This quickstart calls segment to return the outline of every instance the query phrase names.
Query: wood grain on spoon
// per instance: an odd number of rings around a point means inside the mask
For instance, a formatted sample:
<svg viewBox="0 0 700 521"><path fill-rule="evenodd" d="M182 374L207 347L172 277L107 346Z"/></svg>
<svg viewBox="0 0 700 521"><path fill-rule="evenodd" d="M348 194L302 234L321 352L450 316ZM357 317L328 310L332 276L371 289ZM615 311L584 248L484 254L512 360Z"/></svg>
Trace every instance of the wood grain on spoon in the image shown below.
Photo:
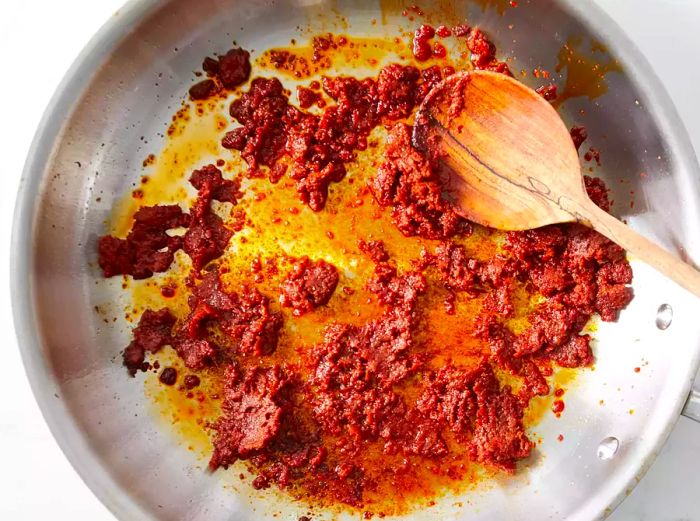
<svg viewBox="0 0 700 521"><path fill-rule="evenodd" d="M413 138L417 148L432 154L438 153L450 170L449 195L462 215L479 224L503 230L524 230L557 223L578 222L594 229L693 293L700 296L700 272L633 230L595 205L586 193L578 155L566 126L551 105L532 89L506 75L485 71L454 74L432 90L425 99L417 115Z"/></svg>

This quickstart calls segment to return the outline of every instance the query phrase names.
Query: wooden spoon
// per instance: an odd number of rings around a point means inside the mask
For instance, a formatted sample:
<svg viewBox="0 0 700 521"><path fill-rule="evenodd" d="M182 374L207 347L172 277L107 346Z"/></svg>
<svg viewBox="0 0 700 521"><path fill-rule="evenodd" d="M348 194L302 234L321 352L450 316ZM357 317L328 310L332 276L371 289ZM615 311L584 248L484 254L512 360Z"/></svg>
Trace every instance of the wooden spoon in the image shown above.
<svg viewBox="0 0 700 521"><path fill-rule="evenodd" d="M535 91L506 75L485 71L454 74L430 91L417 113L413 136L415 147L428 153L441 155L441 160L457 175L451 175L447 187L448 195L463 216L482 225L504 230L526 230L556 223L577 222L594 229L696 295L700 296L700 272L634 231L595 205L589 198L585 190L578 154L568 131L555 109Z"/></svg>

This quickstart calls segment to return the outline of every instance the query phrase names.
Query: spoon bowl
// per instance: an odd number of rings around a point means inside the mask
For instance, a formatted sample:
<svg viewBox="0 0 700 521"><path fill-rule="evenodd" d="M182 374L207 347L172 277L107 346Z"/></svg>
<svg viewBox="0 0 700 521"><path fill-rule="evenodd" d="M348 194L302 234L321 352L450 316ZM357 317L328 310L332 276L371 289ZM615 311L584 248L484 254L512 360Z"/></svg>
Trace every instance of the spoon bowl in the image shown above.
<svg viewBox="0 0 700 521"><path fill-rule="evenodd" d="M460 214L472 221L490 227L505 230L526 230L559 223L576 222L591 227L696 295L700 297L700 272L633 230L594 204L587 194L577 152L568 130L554 108L536 92L506 74L484 71L470 71L452 75L432 89L423 102L417 115L413 135L413 143L416 148L441 160L448 167L447 196Z"/></svg>

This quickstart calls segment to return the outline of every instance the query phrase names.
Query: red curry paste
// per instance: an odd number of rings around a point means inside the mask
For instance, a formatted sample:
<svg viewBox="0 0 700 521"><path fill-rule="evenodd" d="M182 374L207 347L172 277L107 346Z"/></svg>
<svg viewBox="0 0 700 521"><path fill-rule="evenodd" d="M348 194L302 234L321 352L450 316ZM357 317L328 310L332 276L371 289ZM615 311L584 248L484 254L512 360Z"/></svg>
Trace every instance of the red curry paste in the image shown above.
<svg viewBox="0 0 700 521"><path fill-rule="evenodd" d="M466 473L453 454L462 452L472 461L511 472L535 447L523 424L524 411L533 397L551 393L546 378L554 364L564 367L586 367L594 363L589 336L580 332L594 314L609 322L630 302L632 273L623 250L594 231L574 224L506 234L502 248L488 258L473 258L457 240L471 235L477 226L458 216L443 196L438 163L411 146L409 116L444 73L444 68L389 64L373 78L324 77L320 86L330 102L325 104L317 86L299 90L300 107L292 104L279 79L256 77L230 106L230 116L240 125L222 137L223 147L238 151L248 166L247 176L266 176L274 184L286 176L294 183L300 200L316 212L324 211L331 184L344 181L347 164L368 147L368 135L381 124L389 129L383 160L367 184L378 211L389 207L394 224L402 234L425 242L423 252L410 269L400 270L382 241L357 237L358 248L375 265L365 289L381 308L379 316L363 323L330 322L317 346L299 346L298 355L281 362L273 357L284 318L274 303L294 309L290 319L319 312L333 297L340 279L339 268L321 259L294 259L276 294L263 294L254 284L263 279L263 263L257 258L251 269L256 275L235 288L225 286L218 262L235 231L214 211L213 201L235 205L240 197L240 179L226 179L213 164L194 171L189 179L198 194L187 214L177 205L143 207L135 214L132 228L124 239L106 236L99 240L99 263L106 278L121 274L143 279L168 269L180 248L191 258L187 316L176 317L165 307L144 312L122 357L130 375L149 368L145 355L171 345L191 373L184 378L186 390L199 386L198 370L217 367L223 376L222 416L210 425L214 449L209 466L213 470L247 459L258 472L254 487L301 487L312 495L362 508L368 492L380 488L383 481L397 485L419 465L458 480ZM440 363L418 334L427 314L425 294L432 288L443 293L447 314L459 314L458 298L481 299L481 308L473 325L460 332L484 343L486 350L476 364ZM189 90L195 100L244 84L251 70L247 52L235 48L217 59L207 58L203 68L210 77ZM495 58L495 47L480 30L461 26L439 29L438 35L465 38L472 66L510 74L507 65ZM517 287L541 298L521 332L510 329ZM434 29L423 25L416 33L412 49L419 61L433 54ZM607 212L611 208L603 181L586 177L586 187L592 199ZM377 472L368 472L370 452L378 451L387 463ZM522 381L517 391L502 382L500 372ZM164 370L160 379L167 385L175 384L178 372ZM586 139L585 129L571 131L577 147ZM181 227L185 235L171 233Z"/></svg>

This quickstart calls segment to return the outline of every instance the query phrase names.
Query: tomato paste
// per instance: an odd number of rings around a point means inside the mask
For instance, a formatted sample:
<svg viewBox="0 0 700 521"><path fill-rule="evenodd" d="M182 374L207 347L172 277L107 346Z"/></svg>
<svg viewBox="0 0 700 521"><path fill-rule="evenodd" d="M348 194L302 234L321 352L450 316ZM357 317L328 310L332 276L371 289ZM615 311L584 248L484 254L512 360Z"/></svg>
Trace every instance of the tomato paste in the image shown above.
<svg viewBox="0 0 700 521"><path fill-rule="evenodd" d="M180 372L168 366L159 374L161 383L193 393L214 373L218 379L221 415L205 425L214 446L209 465L212 471L245 460L256 475L252 485L260 490L275 484L296 494L368 509L371 495L421 489L420 481L431 475L464 480L470 462L511 473L536 447L523 419L533 397L550 395L549 377L555 367L578 368L594 364L590 335L581 332L594 315L613 322L632 299L632 271L622 249L594 231L577 224L555 225L529 231L502 233L480 227L459 216L443 195L440 163L411 146L412 116L428 91L455 68L422 62L441 58L432 38L457 38L470 52L467 66L511 74L505 62L497 60L495 47L479 28L422 26L416 31L411 48L418 62L385 64L374 77L326 76L296 90L299 104L295 106L279 78L258 76L246 83L252 71L248 52L237 48L202 64L208 78L190 88L191 99L202 100L229 90L234 94L229 113L234 127L220 138L226 154L240 155L246 168L234 175L221 170L224 161L193 170L188 181L197 194L191 204L143 206L134 213L131 228L125 237L104 236L98 242L99 264L105 277L120 275L143 279L169 271L179 250L190 272L177 289L165 284L161 307L144 311L122 356L130 375L153 368L147 361L168 345L182 361ZM380 153L350 206L332 209L332 218L348 220L352 230L361 229L358 216L385 214L406 245L418 244L421 252L410 259L379 231L371 236L324 230L324 245L341 241L347 257L340 263L314 250L296 258L277 251L268 258L255 257L247 271L230 272L224 260L239 253L229 245L248 221L233 222L220 207L236 208L244 196L242 176L272 185L254 201L272 199L288 185L306 210L279 208L265 227L289 227L289 216L312 220L331 210L335 186L354 183L347 173L359 154L371 147L371 134L387 135ZM610 211L607 189L600 179L585 177L587 191L599 208ZM294 338L295 324L317 319L321 333L311 345ZM475 253L468 242L500 233L500 245ZM333 35L314 40L314 59L318 61L336 44ZM468 361L457 351L445 352L453 337L477 348ZM456 325L443 337L429 336L435 315ZM331 316L360 290L369 311L356 308ZM186 310L170 310L168 298L185 291ZM588 134L575 126L571 137L579 148ZM347 287L358 272L367 274L354 289ZM559 396L553 410L564 414L564 403ZM543 89L542 96L552 100L556 90ZM284 63L295 60L293 53L286 51Z"/></svg>

